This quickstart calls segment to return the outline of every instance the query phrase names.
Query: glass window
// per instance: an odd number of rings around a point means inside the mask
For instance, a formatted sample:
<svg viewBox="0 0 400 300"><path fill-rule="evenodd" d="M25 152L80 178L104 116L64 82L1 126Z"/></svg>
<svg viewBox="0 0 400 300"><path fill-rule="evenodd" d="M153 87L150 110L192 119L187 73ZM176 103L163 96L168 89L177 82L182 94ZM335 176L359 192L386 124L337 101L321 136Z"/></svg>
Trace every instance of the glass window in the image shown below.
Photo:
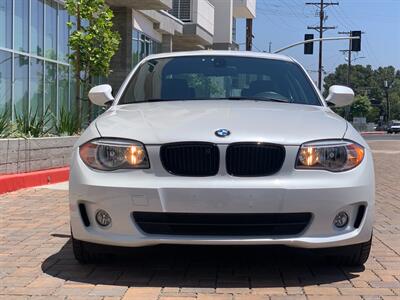
<svg viewBox="0 0 400 300"><path fill-rule="evenodd" d="M40 115L43 111L44 102L43 104L44 89L44 65L43 60L39 59L31 58L30 63L30 96L31 110L33 113L38 112Z"/></svg>
<svg viewBox="0 0 400 300"><path fill-rule="evenodd" d="M67 25L67 23L69 20L68 14L66 10L63 6L59 5L59 25L58 46L58 59L61 61L68 62L68 58L69 48L68 44L69 34L69 29Z"/></svg>
<svg viewBox="0 0 400 300"><path fill-rule="evenodd" d="M260 58L254 58L230 56L183 56L170 58L153 59L142 65L134 75L119 103L124 104L137 102L175 100L249 100L283 102L313 105L321 105L318 95L304 72L296 63L285 61Z"/></svg>
<svg viewBox="0 0 400 300"><path fill-rule="evenodd" d="M58 92L59 102L59 112L63 107L65 111L66 110L69 110L69 67L67 66L59 65L58 70L58 82L59 88Z"/></svg>
<svg viewBox="0 0 400 300"><path fill-rule="evenodd" d="M12 0L0 0L0 46L6 48L12 48Z"/></svg>
<svg viewBox="0 0 400 300"><path fill-rule="evenodd" d="M139 62L139 49L138 40L133 40L132 43L132 50L133 54L132 55L133 63L135 64Z"/></svg>
<svg viewBox="0 0 400 300"><path fill-rule="evenodd" d="M17 115L28 114L29 101L28 94L28 83L29 73L28 75L29 60L27 56L15 54L14 59L14 103Z"/></svg>
<svg viewBox="0 0 400 300"><path fill-rule="evenodd" d="M77 112L77 108L78 108L77 104L78 100L76 96L76 79L74 75L74 73L71 68L71 71L69 72L70 88L69 92L70 94L70 109L75 115Z"/></svg>
<svg viewBox="0 0 400 300"><path fill-rule="evenodd" d="M46 0L46 12L45 40L45 56L52 59L57 59L57 6L58 6L56 2L51 0Z"/></svg>
<svg viewBox="0 0 400 300"><path fill-rule="evenodd" d="M28 40L29 36L28 32L29 28L28 24L29 20L29 0L19 0L15 2L15 15L14 24L15 28L14 37L14 49L21 51L28 52L29 50Z"/></svg>
<svg viewBox="0 0 400 300"><path fill-rule="evenodd" d="M44 5L43 0L31 0L31 53L41 56L43 56L44 42L44 37L43 39L44 31Z"/></svg>
<svg viewBox="0 0 400 300"><path fill-rule="evenodd" d="M135 64L145 57L151 54L159 53L161 48L161 44L149 37L143 33L135 29L133 30L132 51L132 55L134 64Z"/></svg>
<svg viewBox="0 0 400 300"><path fill-rule="evenodd" d="M44 97L45 103L45 108L47 111L47 109L55 115L57 114L57 65L54 63L46 62L45 65L45 99Z"/></svg>
<svg viewBox="0 0 400 300"><path fill-rule="evenodd" d="M0 112L4 112L6 109L11 115L11 110L12 106L11 104L12 76L12 54L8 52L0 50Z"/></svg>

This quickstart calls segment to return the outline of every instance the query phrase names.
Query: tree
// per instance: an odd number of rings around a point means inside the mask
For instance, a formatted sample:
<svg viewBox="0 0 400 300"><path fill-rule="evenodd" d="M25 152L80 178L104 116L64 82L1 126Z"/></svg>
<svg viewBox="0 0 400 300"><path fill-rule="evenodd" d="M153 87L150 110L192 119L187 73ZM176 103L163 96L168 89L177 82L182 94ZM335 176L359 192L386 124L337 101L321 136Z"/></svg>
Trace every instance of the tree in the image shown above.
<svg viewBox="0 0 400 300"><path fill-rule="evenodd" d="M384 82L386 79L390 84L389 95L391 111L391 119L400 119L400 71L395 69L393 66L384 67L380 67L374 70L370 65L365 66L361 65L356 65L352 67L350 86L355 92L356 96L365 96L370 100L374 99L373 104L370 103L370 107L368 112L365 116L371 122L378 122L381 114L385 113L387 109ZM334 73L332 73L325 77L324 84L324 94L326 97L330 86L336 84L347 85L347 65L343 64L337 67ZM353 105L347 116L351 119L353 115L352 110L356 109L355 114L359 114L362 105L365 109L366 102L365 99L360 100L356 99L360 101L356 104L356 108ZM340 115L345 116L346 109L339 108L334 110Z"/></svg>
<svg viewBox="0 0 400 300"><path fill-rule="evenodd" d="M75 21L68 22L68 26L73 30L69 38L69 44L72 51L69 57L74 68L74 74L76 85L76 114L81 126L82 118L82 102L84 99L81 95L86 95L92 78L96 76L107 76L110 72L110 61L118 49L120 38L119 34L113 30L113 11L105 4L105 0L66 0L65 5L68 12L71 16L75 17Z"/></svg>
<svg viewBox="0 0 400 300"><path fill-rule="evenodd" d="M367 96L358 96L354 99L356 100L351 104L350 111L352 117L367 117L367 116L372 108L371 105L370 101Z"/></svg>

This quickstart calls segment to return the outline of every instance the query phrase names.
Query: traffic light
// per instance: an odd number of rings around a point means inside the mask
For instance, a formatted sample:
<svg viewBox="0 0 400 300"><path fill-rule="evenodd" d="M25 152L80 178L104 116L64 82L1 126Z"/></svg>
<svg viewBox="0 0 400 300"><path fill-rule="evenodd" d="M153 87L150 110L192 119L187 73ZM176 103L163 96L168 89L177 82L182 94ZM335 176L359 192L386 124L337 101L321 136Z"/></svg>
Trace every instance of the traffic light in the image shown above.
<svg viewBox="0 0 400 300"><path fill-rule="evenodd" d="M309 42L304 44L304 54L307 55L312 55L313 53L313 47L314 43L313 42ZM305 41L314 39L314 34L305 34Z"/></svg>
<svg viewBox="0 0 400 300"><path fill-rule="evenodd" d="M361 51L361 38L362 32L360 31L351 31L351 37L359 37L359 39L355 39L351 40L351 51L355 51L356 52Z"/></svg>

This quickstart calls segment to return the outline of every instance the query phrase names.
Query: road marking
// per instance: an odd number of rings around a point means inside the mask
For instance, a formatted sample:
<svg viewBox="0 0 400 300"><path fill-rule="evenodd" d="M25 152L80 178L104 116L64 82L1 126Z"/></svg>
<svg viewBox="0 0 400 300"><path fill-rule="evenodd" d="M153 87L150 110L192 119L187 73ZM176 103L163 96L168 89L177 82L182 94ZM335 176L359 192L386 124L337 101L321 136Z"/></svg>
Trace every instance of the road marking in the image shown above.
<svg viewBox="0 0 400 300"><path fill-rule="evenodd" d="M400 151L396 151L384 150L372 150L372 153L379 154L400 154Z"/></svg>

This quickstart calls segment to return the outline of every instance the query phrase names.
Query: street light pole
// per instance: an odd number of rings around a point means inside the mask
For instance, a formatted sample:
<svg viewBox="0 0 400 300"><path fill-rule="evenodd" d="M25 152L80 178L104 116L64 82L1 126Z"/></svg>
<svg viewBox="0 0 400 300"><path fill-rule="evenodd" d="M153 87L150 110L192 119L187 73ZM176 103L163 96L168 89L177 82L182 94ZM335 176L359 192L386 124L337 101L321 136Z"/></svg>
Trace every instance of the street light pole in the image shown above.
<svg viewBox="0 0 400 300"><path fill-rule="evenodd" d="M384 82L384 86L386 95L386 103L387 107L386 116L386 121L387 125L389 125L390 115L390 111L389 94L389 83L386 79Z"/></svg>
<svg viewBox="0 0 400 300"><path fill-rule="evenodd" d="M347 86L350 87L351 71L351 66L352 62L351 57L351 39L349 42L348 59L348 64L347 81Z"/></svg>

